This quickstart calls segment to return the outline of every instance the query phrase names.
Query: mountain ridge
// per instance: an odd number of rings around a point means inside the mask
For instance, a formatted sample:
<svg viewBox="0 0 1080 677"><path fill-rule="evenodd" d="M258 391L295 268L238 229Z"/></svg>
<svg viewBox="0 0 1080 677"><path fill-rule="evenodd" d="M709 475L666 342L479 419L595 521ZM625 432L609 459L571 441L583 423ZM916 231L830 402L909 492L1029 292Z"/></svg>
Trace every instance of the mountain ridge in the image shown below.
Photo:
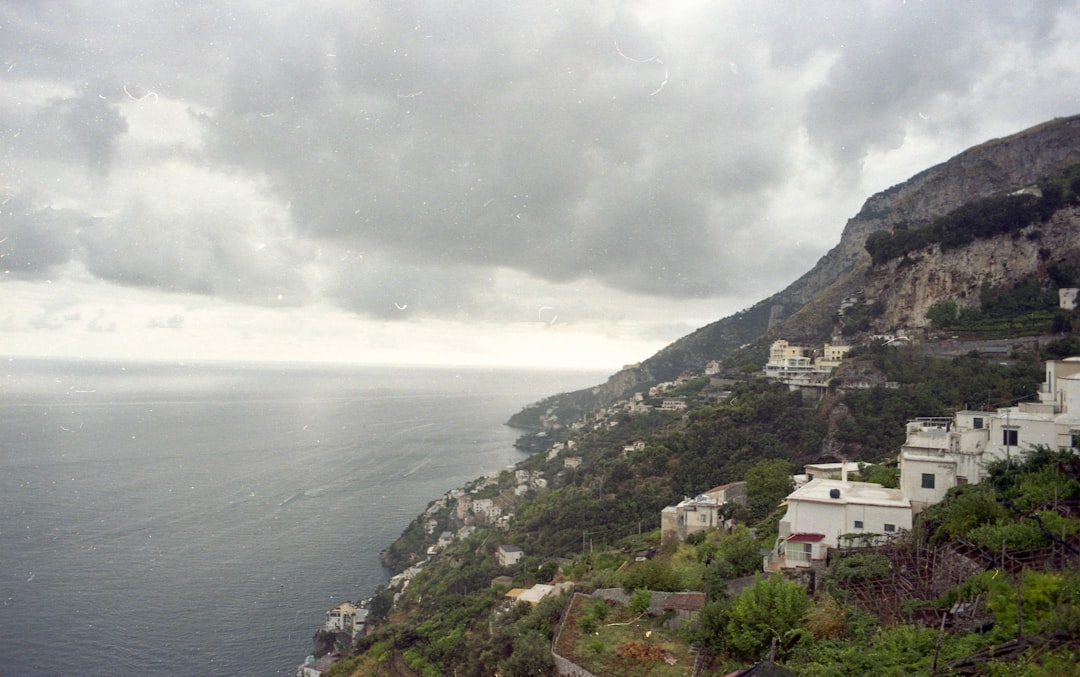
<svg viewBox="0 0 1080 677"><path fill-rule="evenodd" d="M829 337L840 300L863 288L872 262L864 244L871 233L895 229L898 225L922 226L974 200L1025 188L1046 176L1080 161L1080 114L1051 120L1008 136L985 141L868 198L855 216L846 221L839 243L822 256L814 266L787 287L744 310L711 323L671 343L641 363L617 371L604 383L587 389L555 395L522 410L508 421L508 425L528 429L550 428L623 397L639 386L672 379L685 371L703 368L709 360L722 358L743 345L781 334L795 342Z"/></svg>

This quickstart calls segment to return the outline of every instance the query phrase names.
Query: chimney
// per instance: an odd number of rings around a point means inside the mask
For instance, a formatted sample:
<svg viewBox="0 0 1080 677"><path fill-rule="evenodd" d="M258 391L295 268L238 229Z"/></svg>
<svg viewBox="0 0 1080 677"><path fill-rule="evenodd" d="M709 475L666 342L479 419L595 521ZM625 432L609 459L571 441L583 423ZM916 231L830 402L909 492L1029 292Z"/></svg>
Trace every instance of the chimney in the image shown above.
<svg viewBox="0 0 1080 677"><path fill-rule="evenodd" d="M842 462L841 475L841 481L847 484L848 480L847 462L845 458Z"/></svg>

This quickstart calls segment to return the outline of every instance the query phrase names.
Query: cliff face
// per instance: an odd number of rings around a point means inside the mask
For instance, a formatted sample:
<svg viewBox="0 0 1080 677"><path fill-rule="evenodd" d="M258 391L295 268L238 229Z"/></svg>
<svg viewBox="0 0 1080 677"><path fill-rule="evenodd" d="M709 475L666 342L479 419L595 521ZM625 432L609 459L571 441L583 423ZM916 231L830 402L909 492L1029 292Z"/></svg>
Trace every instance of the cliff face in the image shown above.
<svg viewBox="0 0 1080 677"><path fill-rule="evenodd" d="M826 291L833 287L836 299L861 287L861 274L869 268L870 258L863 246L871 233L905 223L914 226L927 223L973 200L1022 188L1051 173L1080 161L1080 115L1048 122L1005 138L992 140L967 150L946 162L921 172L905 182L870 197L856 216L848 221L838 245L831 250L805 275L770 300L784 309L769 327L775 327ZM807 333L796 324L781 327L794 336Z"/></svg>
<svg viewBox="0 0 1080 677"><path fill-rule="evenodd" d="M922 328L930 325L925 316L930 307L943 301L954 300L960 307L980 305L980 288L985 281L996 287L1014 285L1024 279L1034 276L1044 276L1046 266L1054 261L1080 259L1080 208L1074 207L1058 211L1049 221L1027 227L1016 237L1004 235L984 240L978 240L963 248L945 251L936 245L906 259L895 259L869 272L864 281L863 288L867 300L882 300L886 311L877 321L879 331L890 331L897 328Z"/></svg>
<svg viewBox="0 0 1080 677"><path fill-rule="evenodd" d="M622 370L598 387L572 394L575 409L597 408L628 394L643 384L672 379L684 371L702 368L709 359L718 359L740 346L765 337L784 336L795 341L828 337L840 299L861 288L869 299L883 298L889 310L882 323L894 327L925 324L925 309L952 293L977 302L979 286L985 278L993 284L1012 282L1037 269L1039 249L1071 245L1065 233L1076 228L1075 218L1059 230L1063 239L1041 242L1027 239L976 243L969 252L929 253L913 267L901 271L893 261L890 270L872 271L864 245L869 234L904 223L918 227L971 201L1023 188L1062 168L1080 162L1080 116L1053 120L1005 138L981 144L869 198L856 216L848 220L839 243L792 285L746 310L710 324L669 345L636 367ZM527 410L511 419L513 425L532 426L535 416ZM546 409L568 400L561 395L541 403Z"/></svg>

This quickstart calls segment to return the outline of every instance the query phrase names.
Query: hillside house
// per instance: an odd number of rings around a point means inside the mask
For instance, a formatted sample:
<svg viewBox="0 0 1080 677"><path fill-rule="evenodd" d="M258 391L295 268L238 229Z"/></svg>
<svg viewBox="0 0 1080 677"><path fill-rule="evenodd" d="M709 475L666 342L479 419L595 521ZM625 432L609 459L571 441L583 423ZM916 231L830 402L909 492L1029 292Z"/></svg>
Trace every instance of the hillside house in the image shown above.
<svg viewBox="0 0 1080 677"><path fill-rule="evenodd" d="M688 405L685 400L678 398L667 398L662 401L661 409L667 411L682 411L687 409Z"/></svg>
<svg viewBox="0 0 1080 677"><path fill-rule="evenodd" d="M512 605L521 602L526 602L535 607L540 601L557 589L554 585L546 584L536 584L531 588L514 588L507 592L505 596L507 601Z"/></svg>
<svg viewBox="0 0 1080 677"><path fill-rule="evenodd" d="M348 602L344 602L327 611L324 629L331 632L338 631L347 632L355 636L362 631L368 614L368 610Z"/></svg>
<svg viewBox="0 0 1080 677"><path fill-rule="evenodd" d="M467 495L463 495L456 498L455 516L462 521L472 512L472 500L470 496Z"/></svg>
<svg viewBox="0 0 1080 677"><path fill-rule="evenodd" d="M503 511L502 507L492 499L476 499L472 501L471 508L473 514L488 522L492 522L498 519L502 515Z"/></svg>
<svg viewBox="0 0 1080 677"><path fill-rule="evenodd" d="M847 352L851 350L852 346L842 345L832 345L826 342L823 347L822 355L815 359L815 368L819 371L830 371L838 367L841 363Z"/></svg>
<svg viewBox="0 0 1080 677"><path fill-rule="evenodd" d="M813 371L813 361L810 356L811 348L807 346L792 344L785 340L779 339L771 344L769 358L764 368L764 375L768 378L780 378Z"/></svg>
<svg viewBox="0 0 1080 677"><path fill-rule="evenodd" d="M1059 307L1066 310L1073 310L1077 309L1077 305L1078 293L1080 293L1080 289L1076 288L1061 288L1058 290L1059 300Z"/></svg>
<svg viewBox="0 0 1080 677"><path fill-rule="evenodd" d="M824 559L829 548L839 547L843 534L866 534L868 538L879 534L886 537L911 528L912 518L911 504L899 489L887 489L878 484L848 481L846 470L840 480L819 478L810 481L787 496L787 510L780 522L777 545L768 562L768 568L790 568L810 566L813 561Z"/></svg>
<svg viewBox="0 0 1080 677"><path fill-rule="evenodd" d="M300 665L295 673L296 677L320 677L338 662L341 658L340 654L327 654L317 659L312 655L308 657L304 664Z"/></svg>
<svg viewBox="0 0 1080 677"><path fill-rule="evenodd" d="M691 534L728 526L722 515L722 506L730 502L746 507L746 482L736 482L715 487L695 497L685 499L677 505L665 507L661 512L661 543L682 542Z"/></svg>
<svg viewBox="0 0 1080 677"><path fill-rule="evenodd" d="M851 346L824 344L822 354L815 358L813 349L808 346L791 344L781 338L770 345L770 357L762 371L766 378L773 378L787 384L792 390L803 390L807 392L820 392L828 386L829 379L834 369L840 365L846 353L850 350Z"/></svg>
<svg viewBox="0 0 1080 677"><path fill-rule="evenodd" d="M500 544L496 549L495 555L498 565L505 568L516 565L524 556L524 550L518 546L509 544Z"/></svg>
<svg viewBox="0 0 1080 677"><path fill-rule="evenodd" d="M909 498L916 513L941 500L949 489L958 485L980 482L984 477L986 464L991 461L1018 457L1025 450L1037 445L1058 449L1080 448L1080 357L1046 362L1046 378L1038 394L1038 401L1021 403L991 412L977 411L959 411L952 418L918 419L908 423L906 440L900 454L901 488Z"/></svg>
<svg viewBox="0 0 1080 677"><path fill-rule="evenodd" d="M868 538L883 537L911 527L913 515L939 501L955 486L983 481L988 462L1018 457L1033 446L1080 450L1080 357L1046 362L1046 379L1039 390L1038 400L990 411L963 410L948 418L921 418L908 422L906 440L900 451L900 489L887 489L876 484L847 481L848 467L842 468L841 479L814 478L788 496L787 511L780 523L777 545L765 564L769 568L807 566L825 557L828 549L838 547L843 534L865 534Z"/></svg>

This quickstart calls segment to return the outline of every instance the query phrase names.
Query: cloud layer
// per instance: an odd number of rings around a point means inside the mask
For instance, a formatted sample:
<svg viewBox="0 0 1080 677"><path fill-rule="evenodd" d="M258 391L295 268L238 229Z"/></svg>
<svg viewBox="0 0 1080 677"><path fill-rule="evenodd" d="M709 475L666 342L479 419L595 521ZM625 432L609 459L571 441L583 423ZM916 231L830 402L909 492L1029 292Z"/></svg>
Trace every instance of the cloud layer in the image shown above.
<svg viewBox="0 0 1080 677"><path fill-rule="evenodd" d="M1080 110L1080 9L1075 1L979 5L922 2L785 4L629 2L516 3L454 2L187 3L150 10L106 2L6 3L1 7L0 122L0 252L4 282L91 278L122 287L268 307L328 306L373 321L507 322L529 320L540 306L560 307L560 322L607 322L658 302L715 307L715 317L689 317L666 340L779 289L809 268L832 245L865 196L978 142ZM573 290L584 286L594 295L587 303Z"/></svg>

